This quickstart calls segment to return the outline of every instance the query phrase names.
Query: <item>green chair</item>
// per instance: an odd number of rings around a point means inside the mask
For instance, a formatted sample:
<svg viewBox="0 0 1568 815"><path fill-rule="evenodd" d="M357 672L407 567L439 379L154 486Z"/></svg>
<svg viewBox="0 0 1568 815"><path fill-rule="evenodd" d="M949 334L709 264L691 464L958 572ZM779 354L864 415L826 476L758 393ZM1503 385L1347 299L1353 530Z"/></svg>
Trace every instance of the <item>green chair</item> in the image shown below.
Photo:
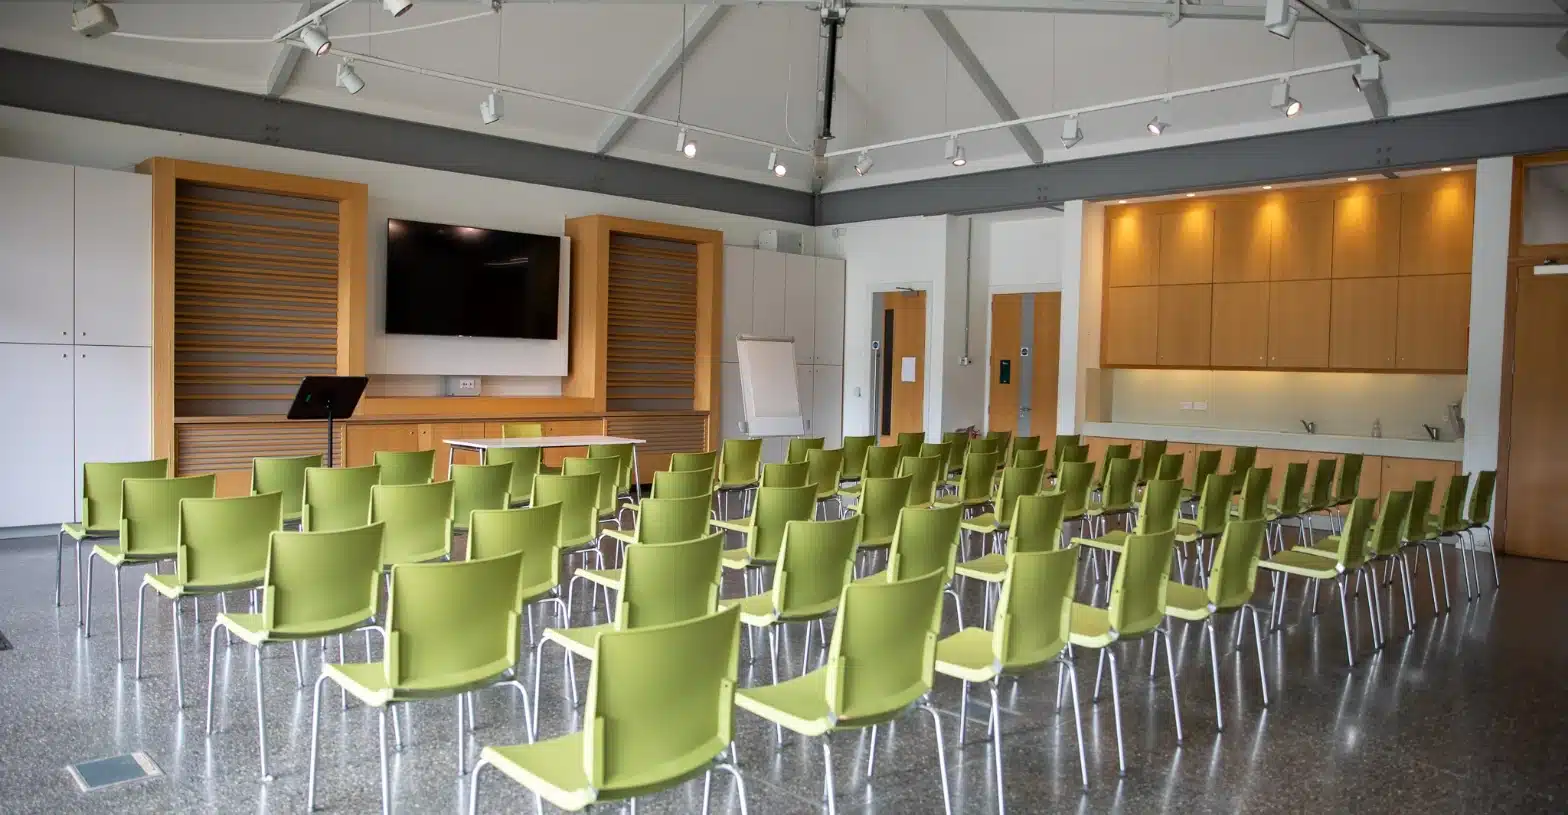
<svg viewBox="0 0 1568 815"><path fill-rule="evenodd" d="M1233 490L1239 490L1242 485L1242 480L1246 472L1254 467L1256 463L1257 448L1253 446L1237 446L1234 450L1230 475L1234 476L1231 483Z"/></svg>
<svg viewBox="0 0 1568 815"><path fill-rule="evenodd" d="M1166 453L1168 442L1161 440L1144 441L1140 455L1141 467L1137 479L1139 486L1159 477L1159 468Z"/></svg>
<svg viewBox="0 0 1568 815"><path fill-rule="evenodd" d="M897 475L901 462L902 448L895 445L872 447L868 449L859 480L862 481L867 478L889 478ZM848 508L858 499L863 485L856 483L844 485L839 489L839 496L843 501L840 506Z"/></svg>
<svg viewBox="0 0 1568 815"><path fill-rule="evenodd" d="M975 445L971 443L957 486L956 494L949 499L945 499L940 503L962 505L965 509L966 514L978 512L980 508L992 502L993 478L1002 457L1001 452L974 452Z"/></svg>
<svg viewBox="0 0 1568 815"><path fill-rule="evenodd" d="M996 437L984 437L971 439L967 447L967 453L996 453L1001 454L1005 453L1003 439Z"/></svg>
<svg viewBox="0 0 1568 815"><path fill-rule="evenodd" d="M1435 525L1431 523L1429 514L1435 485L1433 480L1421 480L1413 484L1411 504L1405 528L1402 533L1401 551L1414 548L1418 557L1424 555L1434 614L1447 612L1449 595L1446 576L1446 566L1443 562L1441 549L1438 545L1439 563L1442 568L1434 567L1430 551L1435 544ZM1440 607L1437 593L1437 582L1440 575L1442 583L1444 601Z"/></svg>
<svg viewBox="0 0 1568 815"><path fill-rule="evenodd" d="M1337 460L1332 458L1323 458L1316 462L1312 483L1312 487L1307 499L1306 513L1319 514L1332 511L1335 505L1333 486Z"/></svg>
<svg viewBox="0 0 1568 815"><path fill-rule="evenodd" d="M1471 556L1474 561L1477 557L1475 551L1477 531L1485 529L1488 540L1488 551L1491 556L1494 574L1494 589L1500 588L1500 576L1497 565L1497 557L1492 535L1491 518L1496 480L1496 471L1482 471L1477 474L1475 486L1471 494L1466 520L1471 539ZM1478 561L1472 566L1479 579L1479 566Z"/></svg>
<svg viewBox="0 0 1568 815"><path fill-rule="evenodd" d="M1011 462L1011 466L1020 467L1032 467L1036 466L1045 467L1049 464L1049 456L1046 451L1035 449L1025 449L1014 452Z"/></svg>
<svg viewBox="0 0 1568 815"><path fill-rule="evenodd" d="M599 492L599 476L595 474L573 476L542 474L535 479L531 506L560 503L558 551L565 557L581 557L585 562L591 555L599 567L604 567L602 552L597 545L600 534L599 516L596 503Z"/></svg>
<svg viewBox="0 0 1568 815"><path fill-rule="evenodd" d="M660 471L653 474L649 497L656 498L688 498L706 495L712 501L712 470L680 470ZM633 513L640 511L640 502L625 504L624 510Z"/></svg>
<svg viewBox="0 0 1568 815"><path fill-rule="evenodd" d="M1176 529L1177 561L1178 580L1185 583L1187 567L1190 561L1200 584L1206 578L1210 560L1206 553L1206 545L1218 541L1229 519L1233 490L1231 483L1237 478L1232 474L1222 474L1216 473L1209 476L1201 494L1195 521L1178 521Z"/></svg>
<svg viewBox="0 0 1568 815"><path fill-rule="evenodd" d="M1123 554L1126 539L1133 534L1146 534L1170 530L1174 531L1179 520L1181 482L1179 478L1152 481L1147 485L1137 505L1136 522L1131 529L1108 530L1096 537L1074 537L1070 542L1091 555L1091 564L1095 567L1098 584L1101 564L1099 559L1095 559L1095 550L1112 555ZM1106 561L1103 571L1108 576L1113 570Z"/></svg>
<svg viewBox="0 0 1568 815"><path fill-rule="evenodd" d="M1261 557L1267 522L1261 517L1255 519L1233 520L1228 523L1215 551L1213 567L1208 576L1206 589L1172 581L1167 582L1166 616L1186 621L1203 623L1208 644L1214 688L1217 730L1224 731L1223 705L1221 700L1218 643L1213 617L1220 613L1240 613L1237 632L1238 644L1249 614L1252 622L1258 665L1260 689L1263 706L1268 706L1267 674L1262 646L1262 636L1257 610L1249 603L1255 591L1258 566Z"/></svg>
<svg viewBox="0 0 1568 815"><path fill-rule="evenodd" d="M907 475L890 478L867 478L862 480L863 491L860 502L853 509L861 522L857 552L867 554L867 568L874 569L876 556L880 553L885 554L891 545L900 512L907 505L912 477Z"/></svg>
<svg viewBox="0 0 1568 815"><path fill-rule="evenodd" d="M1088 517L1087 512L1091 487L1091 478L1095 465L1086 461L1067 461L1061 465L1054 491L1065 495L1063 522L1078 522L1080 535L1088 531Z"/></svg>
<svg viewBox="0 0 1568 815"><path fill-rule="evenodd" d="M1040 492L1044 474L1044 466L1027 468L1008 467L1004 470L1002 480L993 504L993 511L972 516L961 522L961 530L983 536L981 551L984 555L988 548L993 552L1003 551L1001 538L1006 536L1019 498ZM984 544L989 541L989 548Z"/></svg>
<svg viewBox="0 0 1568 815"><path fill-rule="evenodd" d="M184 709L180 613L180 601L188 597L220 596L226 609L226 591L256 589L264 577L270 535L282 527L283 494L278 491L242 497L181 499L177 506L177 545L175 574L146 574L138 592L135 679L141 678L142 638L146 591L149 587L171 602L174 667L177 708Z"/></svg>
<svg viewBox="0 0 1568 815"><path fill-rule="evenodd" d="M844 588L852 578L858 521L852 518L827 521L790 521L786 525L770 590L724 602L740 609L742 623L749 628L764 632L768 641L772 682L778 683L778 626L793 623L806 623L806 642L802 653L810 656L812 624L836 612Z"/></svg>
<svg viewBox="0 0 1568 815"><path fill-rule="evenodd" d="M823 514L825 505L832 501L839 501L838 493L843 456L843 450L809 449L806 453L806 461L808 469L806 482L816 487L816 504L818 514ZM838 514L843 515L841 503Z"/></svg>
<svg viewBox="0 0 1568 815"><path fill-rule="evenodd" d="M1008 448L1009 456L1015 455L1018 452L1026 450L1039 451L1041 438L1037 435L1030 435L1028 436L1017 436L1013 438Z"/></svg>
<svg viewBox="0 0 1568 815"><path fill-rule="evenodd" d="M387 570L398 564L421 563L450 557L454 525L454 481L444 481L425 484L389 486L379 485L371 487L370 522L383 524L382 567Z"/></svg>
<svg viewBox="0 0 1568 815"><path fill-rule="evenodd" d="M537 605L555 605L562 625L569 623L569 609L560 596L561 566L559 547L563 503L548 504L499 510L476 510L472 513L467 542L467 560L488 559L520 551L523 557L519 578L519 607L526 615L528 645L534 645L533 609Z"/></svg>
<svg viewBox="0 0 1568 815"><path fill-rule="evenodd" d="M988 431L984 438L988 441L996 442L996 449L1005 452L1007 451L1012 440L1012 431Z"/></svg>
<svg viewBox="0 0 1568 815"><path fill-rule="evenodd" d="M1374 572L1373 565L1384 562L1393 571L1382 579L1382 585L1391 585L1392 578L1397 577L1401 583L1408 634L1414 631L1415 616L1412 586L1413 580L1406 561L1400 556L1403 532L1407 523L1412 497L1411 491L1392 491L1385 497L1382 509L1368 536L1366 544L1369 572ZM1338 558L1338 538L1330 537L1301 550L1329 558Z"/></svg>
<svg viewBox="0 0 1568 815"><path fill-rule="evenodd" d="M962 681L964 689L960 712L960 745L964 742L970 684L987 684L991 697L988 725L993 752L999 813L1005 812L999 686L1002 676L1019 676L1054 661L1058 668L1058 689L1065 679L1071 688L1082 784L1088 784L1076 669L1067 651L1075 587L1077 552L1071 547L1049 551L1019 553L1010 558L991 630L967 627L937 642L934 671Z"/></svg>
<svg viewBox="0 0 1568 815"><path fill-rule="evenodd" d="M250 494L255 495L272 492L281 492L283 518L285 522L298 522L302 511L305 469L309 467L321 467L322 455L308 455L288 457L258 457L252 459Z"/></svg>
<svg viewBox="0 0 1568 815"><path fill-rule="evenodd" d="M541 472L542 462L542 449L537 447L498 447L489 449L486 453L485 462L489 465L511 464L512 469L507 489L510 505L515 506L526 502L532 493L533 480Z"/></svg>
<svg viewBox="0 0 1568 815"><path fill-rule="evenodd" d="M85 590L84 637L90 638L92 617L92 560L96 558L114 569L117 662L123 660L121 570L128 565L151 565L176 558L179 550L180 501L185 498L212 498L215 490L215 474L202 475L170 478L124 478L121 482L119 533L117 543L100 543L93 546L88 557Z"/></svg>
<svg viewBox="0 0 1568 815"><path fill-rule="evenodd" d="M1182 494L1183 503L1195 502L1199 492L1207 482L1208 477L1218 472L1222 457L1222 451L1215 449L1199 451L1196 458L1194 475L1194 479L1191 484L1184 487Z"/></svg>
<svg viewBox="0 0 1568 815"><path fill-rule="evenodd" d="M1360 494L1360 479L1364 463L1364 455L1357 453L1347 453L1342 456L1343 462L1340 468L1338 484L1334 496L1335 508L1348 507ZM1336 519L1338 514L1336 510Z"/></svg>
<svg viewBox="0 0 1568 815"><path fill-rule="evenodd" d="M743 812L747 806L743 778L734 762L732 708L735 691L739 635L738 612L729 610L693 620L666 625L605 632L596 639L584 719L589 725L582 730L538 743L484 748L475 767L468 813L478 815L480 773L491 766L536 794L536 809L542 800L569 811L657 792L697 777L710 778L712 770L722 770L735 778ZM722 760L727 749L732 761Z"/></svg>
<svg viewBox="0 0 1568 815"><path fill-rule="evenodd" d="M934 455L906 456L900 463L897 475L910 477L910 489L906 504L914 506L930 504L936 499L936 491L942 477L942 470L946 460L944 456Z"/></svg>
<svg viewBox="0 0 1568 815"><path fill-rule="evenodd" d="M618 482L620 462L618 458L610 457L593 458L567 457L562 459L562 474L567 476L580 475L593 475L597 477L598 488L595 499L597 517L600 522L614 522L618 528L620 523L616 506L618 502L617 486Z"/></svg>
<svg viewBox="0 0 1568 815"><path fill-rule="evenodd" d="M623 548L617 562L624 562L625 553L635 544L657 545L690 541L709 535L711 497L704 495L691 498L647 499L636 517L636 525L630 533L620 530L607 530L604 534ZM607 591L621 591L624 584L623 568L577 569L569 585L567 603L568 609L572 608L573 589L577 580L582 579L596 586L605 593L606 612L610 611Z"/></svg>
<svg viewBox="0 0 1568 815"><path fill-rule="evenodd" d="M940 716L925 698L932 688L935 652L939 626L942 572L901 582L855 582L844 587L825 665L802 676L774 684L737 690L734 705L799 735L822 738L824 763L823 778L829 814L836 813L830 733L876 726L896 720L913 706L926 710L932 717L945 809L952 812ZM867 776L875 769L868 762Z"/></svg>
<svg viewBox="0 0 1568 815"><path fill-rule="evenodd" d="M613 443L611 444L595 444L588 447L588 458L593 459L611 458L618 461L618 466L615 489L617 497L633 498L634 486L638 479L638 473L634 472L634 445L630 443Z"/></svg>
<svg viewBox="0 0 1568 815"><path fill-rule="evenodd" d="M925 432L901 432L896 435L896 444L901 450L901 457L905 456L918 455L920 447L925 442Z"/></svg>
<svg viewBox="0 0 1568 815"><path fill-rule="evenodd" d="M714 450L709 452L685 453L671 453L669 470L673 471L716 470L718 453Z"/></svg>
<svg viewBox="0 0 1568 815"><path fill-rule="evenodd" d="M969 433L961 431L943 433L943 442L949 445L949 453L945 467L945 475L949 477L956 476L961 472L970 440Z"/></svg>
<svg viewBox="0 0 1568 815"><path fill-rule="evenodd" d="M63 523L57 537L57 560L55 574L55 608L61 605L63 554L66 536L75 541L76 555L76 596L78 603L78 625L85 624L83 605L82 541L116 537L119 533L121 482L127 478L163 478L168 476L168 459L125 462L88 462L83 464L80 523Z"/></svg>
<svg viewBox="0 0 1568 815"><path fill-rule="evenodd" d="M755 512L749 516L732 520L715 520L710 523L715 527L739 533L743 537L744 547L726 550L723 556L724 568L743 570L748 583L756 570L776 563L787 523L791 521L803 521L811 519L816 503L816 489L812 484L796 487L761 487L757 492Z"/></svg>
<svg viewBox="0 0 1568 815"><path fill-rule="evenodd" d="M722 495L740 492L742 497L742 515L750 514L750 492L758 486L761 474L762 439L727 439L723 443L718 457L716 491Z"/></svg>
<svg viewBox="0 0 1568 815"><path fill-rule="evenodd" d="M491 558L456 562L400 565L393 568L388 603L385 656L380 662L324 664L314 687L312 723L306 809L314 811L322 686L329 680L379 714L382 808L384 815L391 815L391 798L386 736L388 715L393 705L455 697L459 735L457 746L459 774L467 773L466 751L473 691L496 685L508 685L522 694L529 740L535 733L526 686L516 678L504 678L518 662L521 552Z"/></svg>
<svg viewBox="0 0 1568 815"><path fill-rule="evenodd" d="M1348 663L1354 668L1354 633L1348 610L1349 578L1364 571L1367 563L1367 536L1376 504L1374 499L1358 499L1352 504L1343 535L1333 536L1336 556L1328 558L1298 546L1279 553L1259 564L1261 568L1278 573L1280 579L1275 587L1272 617L1274 630L1279 629L1284 610L1283 600L1291 576L1298 576L1311 581L1315 609L1318 590L1324 581L1331 581L1338 592L1343 618ZM1378 580L1368 572L1362 585L1370 587L1364 593L1372 620L1374 647L1380 647L1376 595Z"/></svg>
<svg viewBox="0 0 1568 815"><path fill-rule="evenodd" d="M373 455L373 464L381 468L380 483L396 486L400 485L429 483L433 480L435 449L415 451L376 451Z"/></svg>
<svg viewBox="0 0 1568 815"><path fill-rule="evenodd" d="M1254 467L1247 471L1241 490L1239 505L1232 509L1233 516L1239 520L1260 520L1266 518L1267 500L1273 472L1273 468Z"/></svg>
<svg viewBox="0 0 1568 815"><path fill-rule="evenodd" d="M1185 461L1185 455L1180 453L1172 454L1168 453L1160 456L1154 479L1145 479L1145 481L1152 480L1158 480L1181 479Z"/></svg>
<svg viewBox="0 0 1568 815"><path fill-rule="evenodd" d="M1091 498L1086 510L1091 530L1098 528L1095 534L1104 535L1108 530L1108 520L1112 517L1119 517L1125 520L1134 510L1138 479L1142 469L1139 459L1118 459L1112 461L1104 489L1098 498Z"/></svg>
<svg viewBox="0 0 1568 815"><path fill-rule="evenodd" d="M806 461L808 450L821 450L825 448L825 440L821 437L797 437L788 439L785 463L797 463Z"/></svg>
<svg viewBox="0 0 1568 815"><path fill-rule="evenodd" d="M220 629L254 648L253 672L256 694L261 775L268 779L265 713L263 705L262 649L267 645L288 644L293 648L298 670L300 649L310 641L374 627L381 586L382 525L376 524L351 529L326 532L279 531L271 534L266 552L259 611L251 613L220 613L209 635L206 716L206 734L212 735L217 636ZM303 673L296 672L296 681L303 687Z"/></svg>
<svg viewBox="0 0 1568 815"><path fill-rule="evenodd" d="M1092 484L1092 491L1096 493L1101 491L1105 482L1108 477L1111 465L1115 461L1121 459L1131 459L1132 444L1112 444L1105 447L1101 464Z"/></svg>
<svg viewBox="0 0 1568 815"><path fill-rule="evenodd" d="M305 483L300 529L304 531L331 531L361 527L369 523L370 488L380 483L381 469L376 465L359 467L341 468L306 468Z"/></svg>
<svg viewBox="0 0 1568 815"><path fill-rule="evenodd" d="M496 464L474 465L453 464L450 470L450 481L453 485L452 521L455 531L466 531L470 513L477 509L507 509L510 505L511 497L508 491L512 482L512 466L509 462Z"/></svg>
<svg viewBox="0 0 1568 815"><path fill-rule="evenodd" d="M762 474L759 484L763 487L797 487L806 485L809 471L808 463L804 460L799 462L777 463L767 463L762 466Z"/></svg>
<svg viewBox="0 0 1568 815"><path fill-rule="evenodd" d="M840 477L843 482L856 482L861 477L868 450L875 445L875 436L844 436L842 447L844 458L842 471Z"/></svg>
<svg viewBox="0 0 1568 815"><path fill-rule="evenodd" d="M942 442L923 442L920 446L918 454L921 457L929 457L934 456L939 458L943 462L944 466L950 455L951 443L944 441Z"/></svg>
<svg viewBox="0 0 1568 815"><path fill-rule="evenodd" d="M506 422L501 425L502 438L506 439L515 438L540 438L544 436L544 425L540 423L518 422Z"/></svg>
<svg viewBox="0 0 1568 815"><path fill-rule="evenodd" d="M1077 448L1082 445L1081 436L1074 434L1069 435L1055 435L1051 451L1052 458L1051 471L1052 475L1057 472L1064 460L1074 460L1064 458L1070 450ZM1075 459L1081 461L1086 459Z"/></svg>
<svg viewBox="0 0 1568 815"><path fill-rule="evenodd" d="M1126 538L1121 563L1113 575L1108 607L1102 608L1074 602L1071 614L1070 644L1076 648L1098 649L1099 655L1093 700L1099 701L1100 679L1108 657L1109 661L1120 775L1125 775L1126 765L1121 720L1116 645L1150 636L1163 645L1171 693L1177 743L1183 739L1175 665L1168 630L1162 626L1168 601L1168 577L1173 550L1173 531L1132 535ZM1158 648L1151 655L1151 678L1158 661Z"/></svg>
<svg viewBox="0 0 1568 815"><path fill-rule="evenodd" d="M955 575L960 538L961 507L954 506L907 506L901 510L890 549L888 568L860 579L869 580L908 580L940 568L945 576L945 592L953 601L959 628L963 628L963 613L959 595L951 586Z"/></svg>
<svg viewBox="0 0 1568 815"><path fill-rule="evenodd" d="M1308 465L1304 462L1288 463L1277 503L1266 506L1265 515L1271 531L1270 540L1270 552L1284 549L1283 526L1285 521L1296 521L1298 533L1298 545L1306 545L1308 536L1308 523L1305 517L1305 498L1304 494Z"/></svg>
<svg viewBox="0 0 1568 815"><path fill-rule="evenodd" d="M1454 546L1465 582L1466 598L1469 602L1479 596L1479 572L1475 574L1473 582L1469 561L1464 543L1468 535L1468 522L1464 515L1465 501L1469 491L1469 474L1459 474L1450 477L1437 515L1429 515L1427 521L1439 551L1439 565L1446 575L1446 557L1443 552L1443 546Z"/></svg>
<svg viewBox="0 0 1568 815"><path fill-rule="evenodd" d="M1062 520L1066 497L1060 493L1052 492L1041 494L1020 496L1015 502L1009 527L1009 540L1005 552L994 552L956 564L955 575L993 586L1004 581L1011 558L1018 553L1053 551L1061 547ZM988 606L992 599L988 589L986 600Z"/></svg>

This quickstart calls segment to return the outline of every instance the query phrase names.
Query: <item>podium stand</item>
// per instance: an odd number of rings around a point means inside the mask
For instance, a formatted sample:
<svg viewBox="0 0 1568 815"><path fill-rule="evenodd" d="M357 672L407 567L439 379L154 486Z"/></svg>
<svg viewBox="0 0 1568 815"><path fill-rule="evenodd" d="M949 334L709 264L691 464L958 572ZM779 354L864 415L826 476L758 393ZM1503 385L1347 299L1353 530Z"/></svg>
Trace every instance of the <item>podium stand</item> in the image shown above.
<svg viewBox="0 0 1568 815"><path fill-rule="evenodd" d="M287 414L289 420L326 420L328 435L327 441L326 466L333 467L334 421L351 417L368 383L368 376L308 376L303 379Z"/></svg>

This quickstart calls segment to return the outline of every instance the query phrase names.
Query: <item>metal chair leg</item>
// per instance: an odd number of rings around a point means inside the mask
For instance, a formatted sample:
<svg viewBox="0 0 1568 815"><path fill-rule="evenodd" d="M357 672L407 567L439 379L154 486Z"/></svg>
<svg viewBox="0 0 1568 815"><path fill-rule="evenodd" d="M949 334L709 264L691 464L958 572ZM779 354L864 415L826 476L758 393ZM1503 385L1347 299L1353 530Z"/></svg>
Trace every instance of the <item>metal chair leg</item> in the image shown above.
<svg viewBox="0 0 1568 815"><path fill-rule="evenodd" d="M254 680L256 696L257 726L262 780L267 781L273 780L267 769L267 758L266 725L263 698L262 654L263 646L259 644L254 648ZM384 727L385 723L383 718L382 726L383 730L383 755L385 750L384 745Z"/></svg>
<svg viewBox="0 0 1568 815"><path fill-rule="evenodd" d="M991 702L990 719L991 737L993 744L993 751L995 762L995 774L997 791L998 815L1005 815L1005 787L1003 775L1003 747L1001 737L1001 728L1000 709L998 695L998 680L993 680L989 685ZM939 741L938 747L940 751L941 746Z"/></svg>
<svg viewBox="0 0 1568 815"><path fill-rule="evenodd" d="M944 801L944 812L948 815L952 814L952 804L949 785L947 765L943 743L943 734L940 716L935 708L930 705L929 701L925 700L919 704L931 717L934 730L934 742L936 748Z"/></svg>
<svg viewBox="0 0 1568 815"><path fill-rule="evenodd" d="M1081 780L1084 787L1088 787L1088 782L1084 740L1080 706L1076 667L1071 660L1067 659L1065 653L1059 657L1061 667L1065 667L1070 685L1071 695L1075 720L1075 725ZM1060 700L1058 696L1058 709L1060 706ZM1059 668L1059 678L1061 675L1061 668Z"/></svg>
<svg viewBox="0 0 1568 815"><path fill-rule="evenodd" d="M1119 695L1119 689L1116 664L1117 660L1114 652L1108 647L1101 650L1102 654L1108 655L1110 664L1110 674L1113 697L1113 707L1116 730L1119 768L1119 774L1125 777L1126 769Z"/></svg>
<svg viewBox="0 0 1568 815"><path fill-rule="evenodd" d="M1344 627L1344 633L1347 652L1347 658L1352 669L1355 663L1354 657L1353 636L1351 622L1348 615L1348 607L1346 599L1347 588L1345 575L1340 575L1335 584L1338 591Z"/></svg>
<svg viewBox="0 0 1568 815"><path fill-rule="evenodd" d="M1242 610L1243 615L1242 619L1244 628L1246 615L1250 613L1251 617L1259 674L1260 689L1262 698L1262 702L1265 707L1269 705L1267 675L1263 650L1262 636L1258 619L1257 609L1249 604L1244 606Z"/></svg>
<svg viewBox="0 0 1568 815"><path fill-rule="evenodd" d="M1168 677L1173 700L1173 712L1176 730L1177 742L1182 743L1183 735L1175 665L1172 655L1169 632L1168 630L1155 628L1155 636L1163 641L1167 661Z"/></svg>
<svg viewBox="0 0 1568 815"><path fill-rule="evenodd" d="M1218 666L1218 658L1217 637L1211 616L1204 624L1209 646L1217 723L1217 730L1222 732L1224 726Z"/></svg>

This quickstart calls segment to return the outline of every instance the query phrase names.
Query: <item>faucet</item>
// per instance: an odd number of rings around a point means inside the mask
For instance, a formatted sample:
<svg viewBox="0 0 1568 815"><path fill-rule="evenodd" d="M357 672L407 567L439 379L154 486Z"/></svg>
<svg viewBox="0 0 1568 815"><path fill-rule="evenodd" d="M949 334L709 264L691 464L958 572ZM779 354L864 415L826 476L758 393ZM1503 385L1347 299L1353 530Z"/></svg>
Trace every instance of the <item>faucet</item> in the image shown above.
<svg viewBox="0 0 1568 815"><path fill-rule="evenodd" d="M1435 441L1441 441L1441 432L1439 427L1426 424L1422 425L1430 440Z"/></svg>
<svg viewBox="0 0 1568 815"><path fill-rule="evenodd" d="M1300 422L1307 434L1315 434L1316 430L1316 424L1305 419L1301 419Z"/></svg>

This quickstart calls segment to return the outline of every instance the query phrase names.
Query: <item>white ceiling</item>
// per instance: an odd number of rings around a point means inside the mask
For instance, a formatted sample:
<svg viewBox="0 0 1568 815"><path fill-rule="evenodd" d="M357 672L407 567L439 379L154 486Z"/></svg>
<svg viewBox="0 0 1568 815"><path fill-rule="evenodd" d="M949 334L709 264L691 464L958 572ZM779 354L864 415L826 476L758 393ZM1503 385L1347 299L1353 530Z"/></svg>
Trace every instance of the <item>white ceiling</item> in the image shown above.
<svg viewBox="0 0 1568 815"><path fill-rule="evenodd" d="M1189 20L1171 28L1160 18L968 11L948 16L1019 114L1026 116L1346 60L1341 36L1325 25L1302 23L1291 41L1271 36L1256 22ZM681 38L681 5L580 3L506 4L501 14L405 34L338 40L334 51L360 51L437 70L621 107L667 49ZM819 36L816 11L794 6L734 6L689 58L683 85L671 81L647 112L773 142L809 147L814 116ZM998 118L921 11L851 8L840 45L832 150L992 122ZM1365 33L1393 55L1383 72L1394 115L1568 92L1568 62L1554 48L1563 30L1368 26ZM368 87L354 97L333 86L337 59L304 57L284 98L592 151L612 116L511 95L502 122L485 128L478 119L479 89L364 64L356 66ZM1058 121L1031 127L1049 161L1367 119L1366 103L1343 72L1298 79L1291 88L1307 112L1288 122L1269 108L1266 85L1175 100L1170 131L1157 140L1143 133L1153 107L1108 111L1082 117L1085 140L1069 154L1060 149ZM69 31L70 2L0 2L0 46L248 92L261 93L281 47L270 43L221 45L156 42L117 37L89 41ZM120 2L115 7L122 32L192 37L266 38L298 17L299 1L218 4ZM1025 164L1028 160L1008 130L965 137L969 166L958 172L942 161L940 141L878 151L874 173L858 179L848 158L833 161L827 190ZM700 134L696 161L676 155L674 132L662 125L639 121L612 152L617 155L805 189L803 165L782 181L766 172L767 149ZM472 0L423 0L395 22L370 0L360 0L329 17L333 36L428 23L481 10ZM1356 7L1550 13L1560 11L1554 0L1358 0ZM1230 5L1261 5L1262 0L1231 0Z"/></svg>

